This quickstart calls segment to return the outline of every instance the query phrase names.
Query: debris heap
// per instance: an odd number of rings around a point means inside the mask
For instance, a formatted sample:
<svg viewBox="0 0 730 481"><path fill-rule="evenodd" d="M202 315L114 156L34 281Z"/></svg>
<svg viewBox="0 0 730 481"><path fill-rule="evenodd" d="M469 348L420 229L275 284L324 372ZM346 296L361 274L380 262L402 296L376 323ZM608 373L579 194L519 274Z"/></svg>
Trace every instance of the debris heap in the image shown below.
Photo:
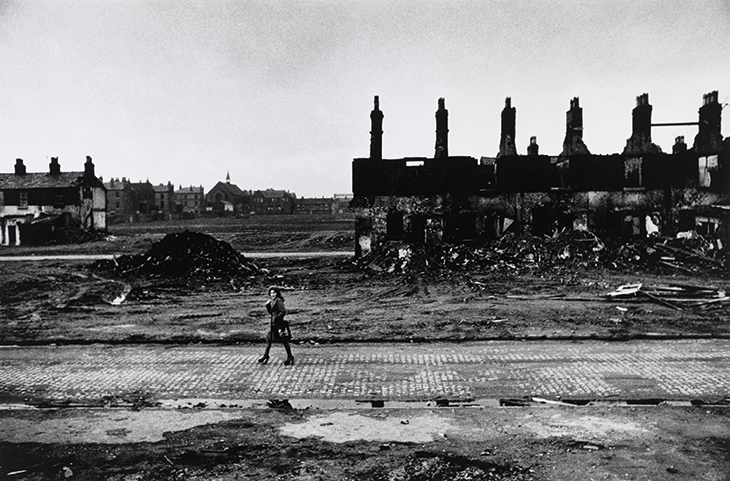
<svg viewBox="0 0 730 481"><path fill-rule="evenodd" d="M507 270L515 272L572 270L577 268L588 269L603 267L612 269L655 268L678 270L688 273L728 272L727 251L719 241L703 238L696 234L689 236L684 235L673 238L656 237L603 241L592 232L581 230L571 230L544 237L520 236L509 233L483 247L445 244L439 245L415 245L398 242L383 242L369 255L356 261L358 266L390 273L406 274L415 272Z"/></svg>
<svg viewBox="0 0 730 481"><path fill-rule="evenodd" d="M376 253L357 261L361 267L392 273L407 273L423 271L435 272L442 271L478 271L503 269L517 271L539 269L552 269L559 266L581 267L596 267L600 262L601 254L605 247L602 241L590 232L580 231L572 231L545 238L507 234L485 247L477 247L449 244L433 245L413 245L402 243L384 243L374 250Z"/></svg>
<svg viewBox="0 0 730 481"><path fill-rule="evenodd" d="M674 283L664 286L645 286L640 283L623 285L606 295L608 299L623 302L648 300L680 311L690 308L697 308L705 310L719 308L730 305L730 299L725 290L711 286L698 286Z"/></svg>
<svg viewBox="0 0 730 481"><path fill-rule="evenodd" d="M259 273L259 268L230 246L227 242L218 240L209 235L197 232L185 231L166 235L161 241L154 243L146 253L141 255L125 255L115 259L96 262L92 267L97 270L110 271L122 276L142 276L184 279L232 279L251 276Z"/></svg>

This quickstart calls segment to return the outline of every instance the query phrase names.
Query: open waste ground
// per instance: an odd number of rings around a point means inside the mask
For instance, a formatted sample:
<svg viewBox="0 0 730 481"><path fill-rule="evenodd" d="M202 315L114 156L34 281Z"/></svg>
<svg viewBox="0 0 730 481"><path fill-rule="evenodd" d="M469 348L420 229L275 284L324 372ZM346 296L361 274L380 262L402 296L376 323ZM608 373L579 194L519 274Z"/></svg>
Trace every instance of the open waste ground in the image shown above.
<svg viewBox="0 0 730 481"><path fill-rule="evenodd" d="M0 256L111 254L115 259L98 261L60 259L0 262L0 340L8 350L31 345L107 345L176 347L202 343L223 348L260 346L269 321L264 306L268 285L283 286L296 349L391 343L403 351L437 342L459 346L477 342L558 342L609 341L654 342L727 338L730 333L729 275L721 252L710 242L699 238L634 240L610 246L589 233L564 233L541 239L506 237L485 248L416 249L395 242L368 259L292 255L261 258L246 257L246 252L354 251L353 219L272 217L115 226L102 239L84 244L0 249ZM110 393L97 404L73 407L56 398L46 407L17 400L0 411L0 479L103 479L126 480L181 479L381 480L500 479L528 480L643 479L730 479L730 427L727 395L714 393L711 400L628 405L597 397L584 405L563 405L560 399L487 405L411 403L397 406L293 404L283 399L258 400L252 404L225 401L172 399L168 405L143 390ZM284 366L270 365L272 374Z"/></svg>

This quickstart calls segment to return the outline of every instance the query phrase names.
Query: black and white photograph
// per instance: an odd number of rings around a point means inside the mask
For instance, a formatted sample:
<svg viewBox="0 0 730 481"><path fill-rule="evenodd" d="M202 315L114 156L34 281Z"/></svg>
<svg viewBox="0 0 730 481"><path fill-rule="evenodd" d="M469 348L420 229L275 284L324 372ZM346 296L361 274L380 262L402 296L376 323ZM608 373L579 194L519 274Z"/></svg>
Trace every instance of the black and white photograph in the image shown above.
<svg viewBox="0 0 730 481"><path fill-rule="evenodd" d="M721 120L730 99L730 2L717 0L0 0L0 480L139 481L468 481L730 481L730 137Z"/></svg>

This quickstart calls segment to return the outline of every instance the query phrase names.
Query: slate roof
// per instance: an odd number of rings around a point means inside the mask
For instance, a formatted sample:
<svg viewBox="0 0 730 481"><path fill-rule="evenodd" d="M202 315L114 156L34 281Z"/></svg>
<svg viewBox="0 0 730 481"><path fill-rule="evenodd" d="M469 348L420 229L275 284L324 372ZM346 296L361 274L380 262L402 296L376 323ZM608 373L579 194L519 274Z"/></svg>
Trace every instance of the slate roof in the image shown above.
<svg viewBox="0 0 730 481"><path fill-rule="evenodd" d="M157 185L153 186L154 191L157 192L166 193L170 191L171 190L173 190L170 185L159 184L161 185Z"/></svg>
<svg viewBox="0 0 730 481"><path fill-rule="evenodd" d="M256 191L255 194L259 194L266 198L282 198L286 196L294 197L288 191L282 190L267 189L265 190Z"/></svg>
<svg viewBox="0 0 730 481"><path fill-rule="evenodd" d="M184 187L173 192L176 194L197 193L203 193L203 188L201 187Z"/></svg>
<svg viewBox="0 0 730 481"><path fill-rule="evenodd" d="M208 191L208 196L212 192L219 189L227 193L231 198L240 197L245 197L249 194L240 189L237 185L228 183L221 182L219 181L215 186Z"/></svg>
<svg viewBox="0 0 730 481"><path fill-rule="evenodd" d="M0 189L28 189L51 188L59 188L77 186L81 185L83 180L84 172L63 172L53 175L46 173L29 173L22 175L17 175L13 173L0 173Z"/></svg>

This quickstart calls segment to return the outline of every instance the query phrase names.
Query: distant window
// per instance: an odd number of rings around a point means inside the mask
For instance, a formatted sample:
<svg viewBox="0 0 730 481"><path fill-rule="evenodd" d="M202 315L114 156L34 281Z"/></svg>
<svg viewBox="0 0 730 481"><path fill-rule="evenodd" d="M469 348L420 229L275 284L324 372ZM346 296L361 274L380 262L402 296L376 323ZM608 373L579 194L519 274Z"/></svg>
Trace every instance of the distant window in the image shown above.
<svg viewBox="0 0 730 481"><path fill-rule="evenodd" d="M55 199L55 206L63 206L64 204L64 196L62 195L56 195L54 201Z"/></svg>
<svg viewBox="0 0 730 481"><path fill-rule="evenodd" d="M718 167L718 155L712 155L710 156L703 156L698 158L699 176L699 183L701 187L712 187L712 176L717 173Z"/></svg>
<svg viewBox="0 0 730 481"><path fill-rule="evenodd" d="M19 207L22 208L27 208L28 206L28 193L25 191L21 191L19 194Z"/></svg>
<svg viewBox="0 0 730 481"><path fill-rule="evenodd" d="M120 207L120 202L116 202L116 208L119 209Z"/></svg>
<svg viewBox="0 0 730 481"><path fill-rule="evenodd" d="M120 195L121 194L117 191L115 194L115 196L117 199Z"/></svg>

